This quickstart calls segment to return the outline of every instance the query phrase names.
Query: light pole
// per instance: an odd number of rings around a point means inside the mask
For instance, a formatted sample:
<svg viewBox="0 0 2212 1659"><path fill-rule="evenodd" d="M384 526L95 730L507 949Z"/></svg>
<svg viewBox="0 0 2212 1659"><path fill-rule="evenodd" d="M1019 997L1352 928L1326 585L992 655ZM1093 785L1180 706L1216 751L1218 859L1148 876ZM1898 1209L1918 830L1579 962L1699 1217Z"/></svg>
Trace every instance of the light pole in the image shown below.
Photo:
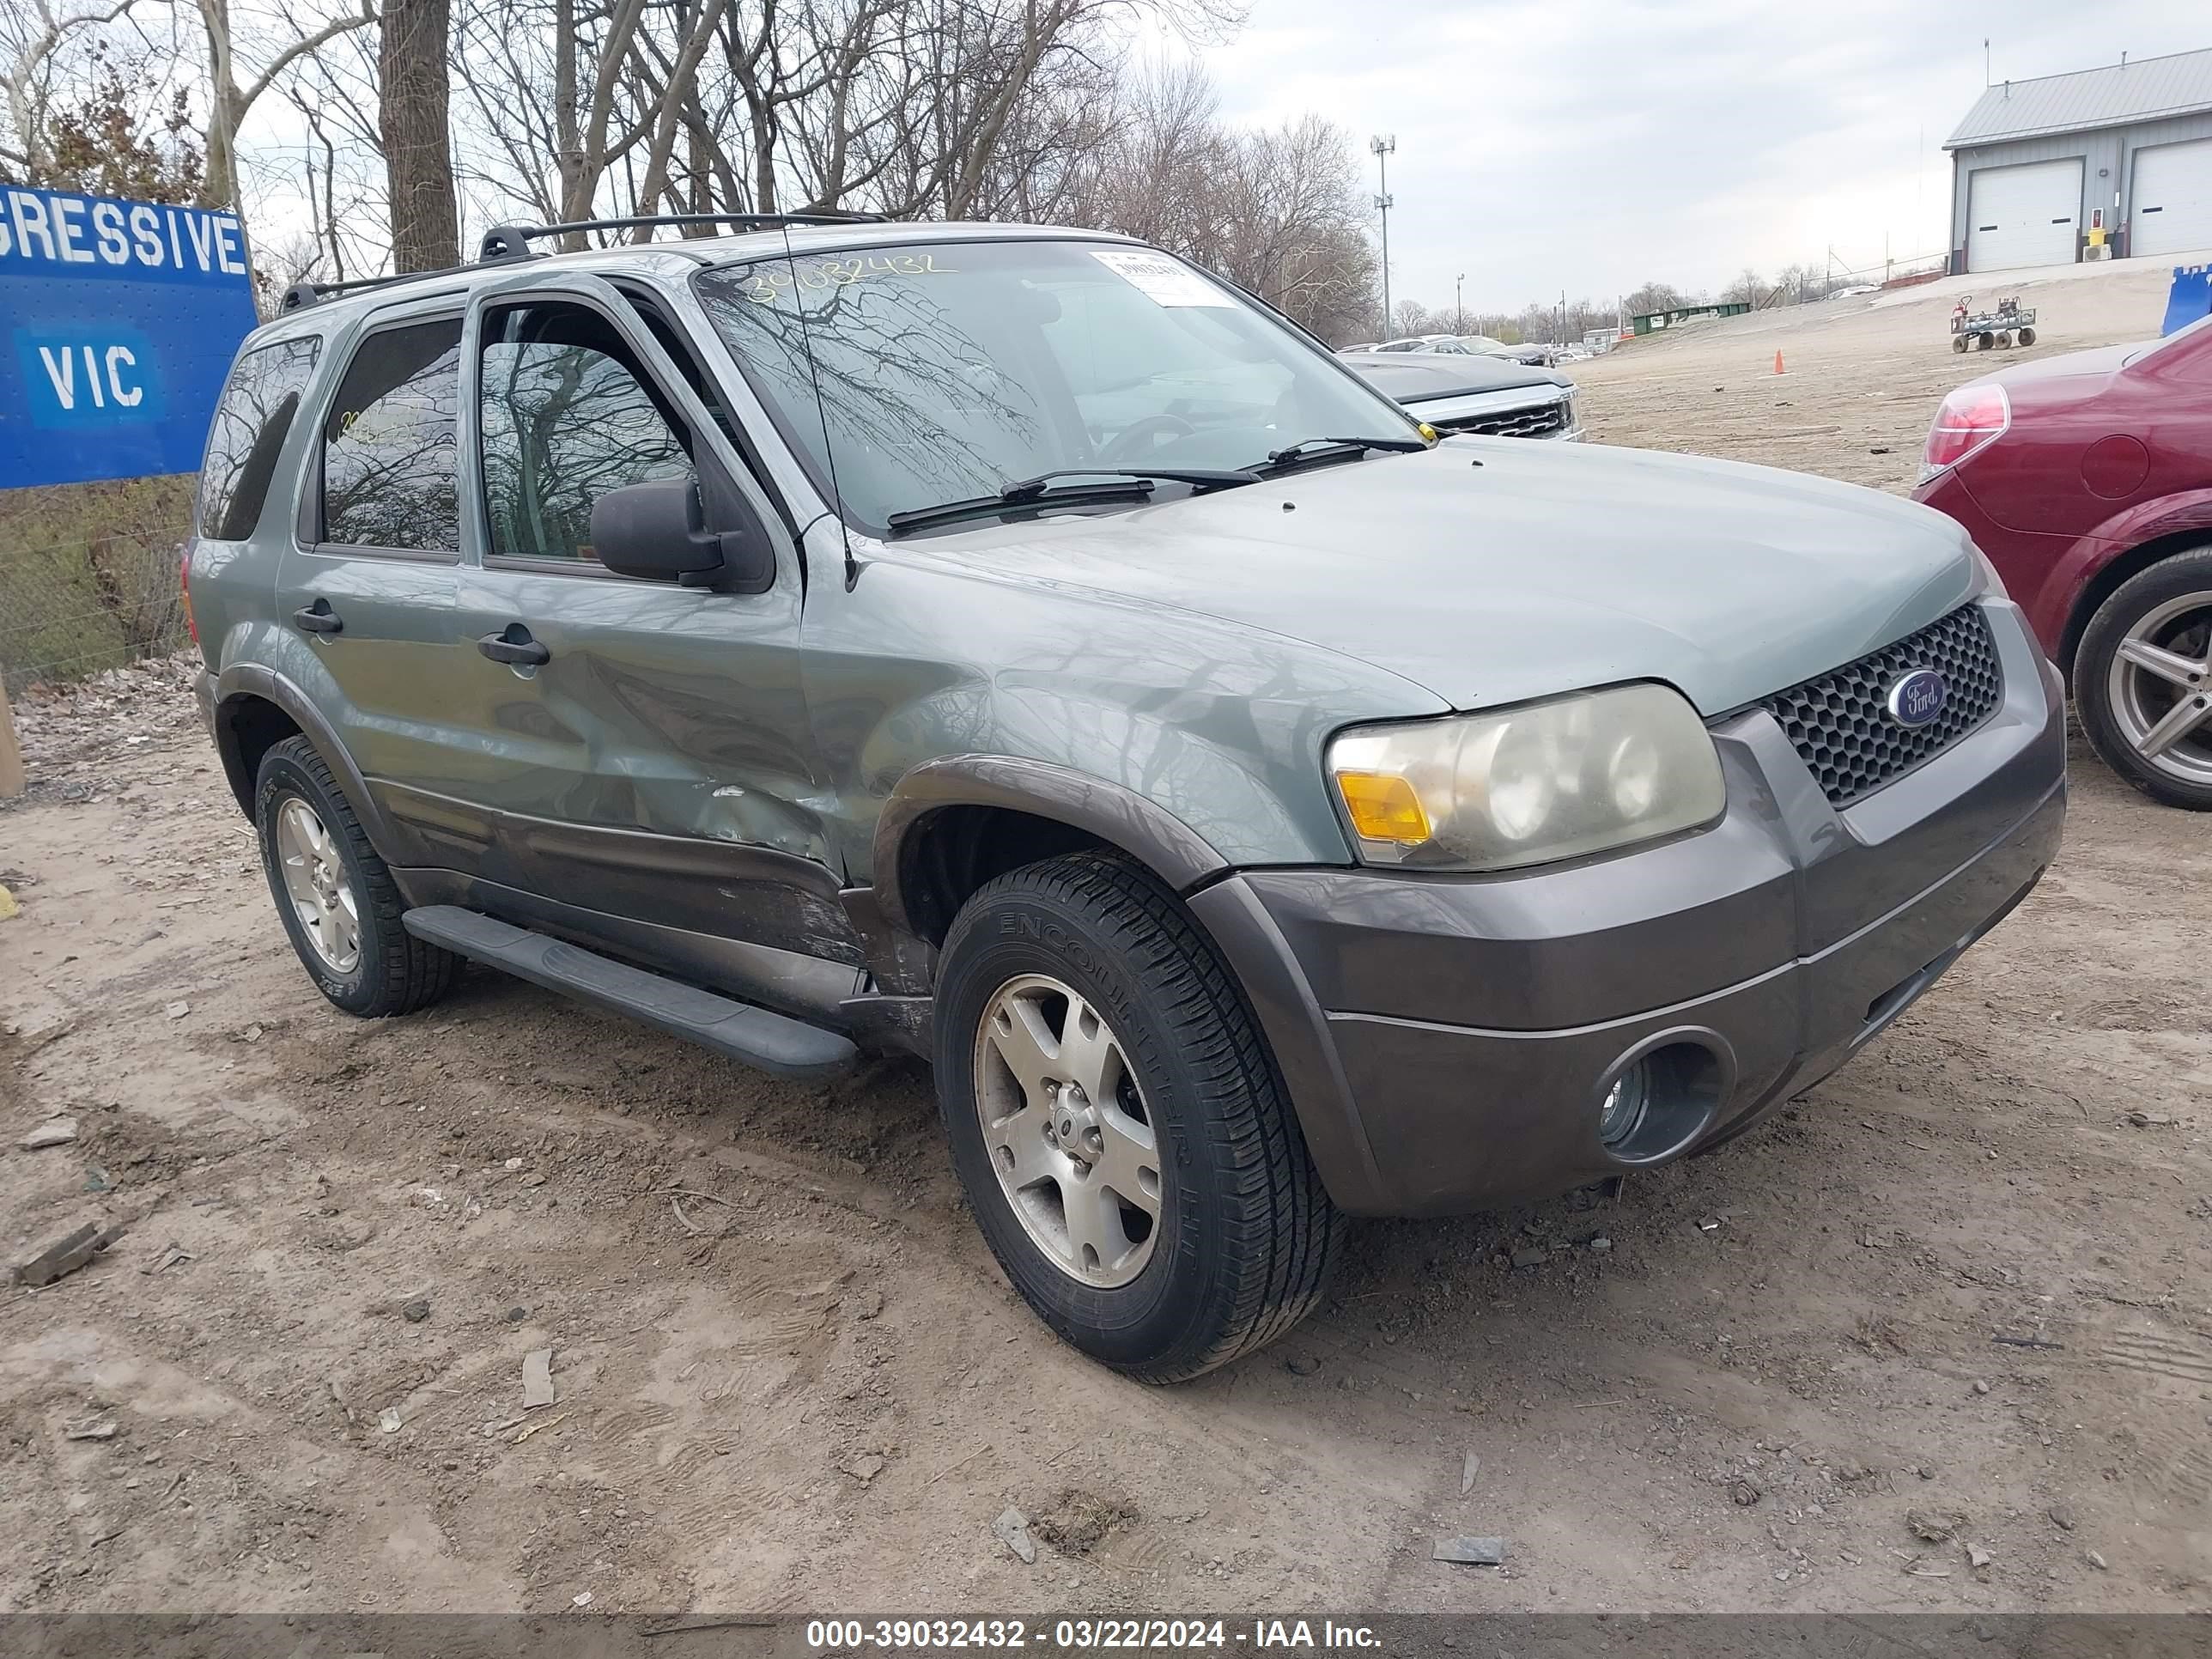
<svg viewBox="0 0 2212 1659"><path fill-rule="evenodd" d="M1387 158L1397 148L1395 135L1371 137L1370 148L1378 162L1378 192L1373 199L1381 216L1382 297L1384 308L1382 333L1387 340L1392 332L1388 222L1389 213L1395 202L1387 186Z"/></svg>
<svg viewBox="0 0 2212 1659"><path fill-rule="evenodd" d="M1466 333L1463 302L1463 290L1464 273L1459 273L1455 277L1455 331L1461 334Z"/></svg>

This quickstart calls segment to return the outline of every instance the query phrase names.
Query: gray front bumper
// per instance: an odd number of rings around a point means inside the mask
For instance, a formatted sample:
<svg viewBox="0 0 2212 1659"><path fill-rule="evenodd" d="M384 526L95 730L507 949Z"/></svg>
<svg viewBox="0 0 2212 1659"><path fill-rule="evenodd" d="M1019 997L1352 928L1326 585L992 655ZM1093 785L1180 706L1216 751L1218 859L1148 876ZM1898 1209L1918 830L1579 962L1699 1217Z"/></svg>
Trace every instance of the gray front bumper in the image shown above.
<svg viewBox="0 0 2212 1659"><path fill-rule="evenodd" d="M2061 687L2010 604L1987 606L2006 681L2005 700L1987 722L1915 771L1840 811L1831 806L1771 717L1753 709L1716 731L1729 792L1727 812L1713 829L1620 857L1498 878L1423 876L1376 870L1252 870L1205 890L1191 901L1240 975L1274 1048L1310 1146L1339 1204L1360 1213L1439 1214L1554 1193L1623 1169L1596 1138L1596 1102L1616 1060L1661 1032L1687 1033L1723 1059L1720 1104L1686 1151L1713 1146L1843 1064L2027 894L2058 850L2064 807L2064 735Z"/></svg>

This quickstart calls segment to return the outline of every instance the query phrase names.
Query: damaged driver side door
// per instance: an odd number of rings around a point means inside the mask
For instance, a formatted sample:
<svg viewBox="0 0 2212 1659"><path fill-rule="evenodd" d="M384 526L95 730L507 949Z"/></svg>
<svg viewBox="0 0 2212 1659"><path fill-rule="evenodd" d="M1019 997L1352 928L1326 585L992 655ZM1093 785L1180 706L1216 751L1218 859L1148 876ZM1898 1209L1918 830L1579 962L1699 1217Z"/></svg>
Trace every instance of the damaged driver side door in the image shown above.
<svg viewBox="0 0 2212 1659"><path fill-rule="evenodd" d="M502 285L479 294L465 336L464 401L470 406L471 552L459 575L467 631L475 635L481 763L465 798L416 803L416 828L450 837L472 889L460 902L801 1014L819 1013L855 991L862 955L836 898L840 883L824 825L797 658L803 591L799 555L779 509L748 468L707 381L671 331L649 327L635 301L603 281L575 276L556 283ZM696 481L708 503L738 491L775 552L775 576L761 592L620 574L599 562L591 542L592 503L608 491L673 479Z"/></svg>

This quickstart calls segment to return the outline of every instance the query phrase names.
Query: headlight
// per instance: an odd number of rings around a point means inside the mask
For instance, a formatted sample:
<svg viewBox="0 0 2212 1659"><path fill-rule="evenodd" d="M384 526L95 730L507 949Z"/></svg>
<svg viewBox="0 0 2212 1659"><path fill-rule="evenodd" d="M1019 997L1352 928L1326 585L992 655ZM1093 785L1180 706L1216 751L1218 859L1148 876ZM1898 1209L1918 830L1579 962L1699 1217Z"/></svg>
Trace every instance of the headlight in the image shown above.
<svg viewBox="0 0 2212 1659"><path fill-rule="evenodd" d="M1353 728L1339 735L1328 747L1327 764L1363 861L1420 868L1492 872L1596 853L1694 828L1719 816L1726 792L1712 740L1692 706L1668 687L1641 683L1455 719Z"/></svg>

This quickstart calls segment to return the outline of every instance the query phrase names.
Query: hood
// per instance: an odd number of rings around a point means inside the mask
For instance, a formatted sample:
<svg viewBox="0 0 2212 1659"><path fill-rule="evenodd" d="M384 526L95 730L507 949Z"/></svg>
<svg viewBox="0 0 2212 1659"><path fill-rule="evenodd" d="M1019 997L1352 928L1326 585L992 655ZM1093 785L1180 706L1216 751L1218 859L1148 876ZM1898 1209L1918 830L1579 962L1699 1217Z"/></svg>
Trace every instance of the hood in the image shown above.
<svg viewBox="0 0 2212 1659"><path fill-rule="evenodd" d="M1452 397L1532 386L1570 384L1565 378L1549 370L1492 356L1425 354L1340 354L1343 361L1389 397L1407 404Z"/></svg>
<svg viewBox="0 0 2212 1659"><path fill-rule="evenodd" d="M881 556L921 564L942 562L990 580L1091 591L1215 617L1355 656L1418 684L1462 710L1645 678L1671 683L1710 717L1828 671L1926 625L1969 598L1979 580L1964 532L1943 514L1880 493L1780 471L1630 449L1462 437L1419 454L1387 456L1127 511L967 529L892 544Z"/></svg>

